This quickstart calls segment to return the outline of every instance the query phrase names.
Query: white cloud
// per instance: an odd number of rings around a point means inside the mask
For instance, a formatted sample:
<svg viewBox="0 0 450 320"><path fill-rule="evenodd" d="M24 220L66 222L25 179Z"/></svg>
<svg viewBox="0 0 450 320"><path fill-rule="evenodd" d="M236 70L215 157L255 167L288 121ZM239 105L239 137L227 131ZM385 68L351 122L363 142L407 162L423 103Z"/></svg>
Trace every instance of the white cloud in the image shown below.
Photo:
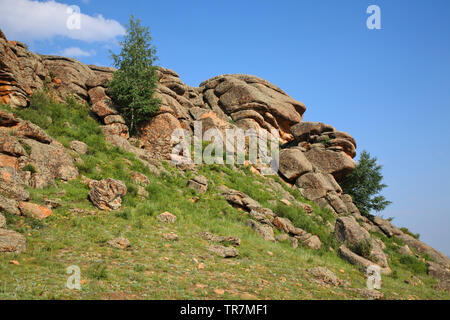
<svg viewBox="0 0 450 320"><path fill-rule="evenodd" d="M70 47L61 51L61 55L66 56L77 58L78 57L89 57L95 55L95 51L85 51L78 47Z"/></svg>
<svg viewBox="0 0 450 320"><path fill-rule="evenodd" d="M92 16L86 15L81 12L79 16L74 16L74 12L69 5L63 4L52 0L43 2L28 0L0 0L0 27L9 39L20 40L24 41L29 40L41 40L50 39L56 36L62 36L77 40L92 42L95 41L109 41L125 33L124 27L117 20L105 19L102 15ZM80 29L76 28L78 20Z"/></svg>

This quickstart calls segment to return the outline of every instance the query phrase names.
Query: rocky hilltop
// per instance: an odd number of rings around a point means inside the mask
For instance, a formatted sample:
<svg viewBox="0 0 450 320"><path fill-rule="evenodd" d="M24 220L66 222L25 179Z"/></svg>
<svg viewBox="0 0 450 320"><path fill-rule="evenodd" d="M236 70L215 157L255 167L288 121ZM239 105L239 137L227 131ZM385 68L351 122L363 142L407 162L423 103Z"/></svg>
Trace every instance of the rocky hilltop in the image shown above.
<svg viewBox="0 0 450 320"><path fill-rule="evenodd" d="M306 110L305 104L293 99L278 87L256 76L240 74L221 75L205 81L195 88L183 83L176 72L163 68L158 69L159 82L157 93L162 102L160 110L140 128L138 136L130 137L125 121L119 114L113 100L108 95L107 85L116 69L84 64L74 59L56 56L40 55L28 51L25 45L16 41L9 41L0 30L0 104L10 106L8 110L0 109L0 212L42 220L50 216L57 205L48 199L30 199L29 188L39 190L55 185L55 181L87 180L90 190L89 199L98 210L118 210L128 190L122 182L113 179L93 180L79 174L77 163L88 148L83 141L72 141L68 148L34 123L16 116L14 111L28 108L32 94L46 89L51 98L64 102L69 95L89 109L92 118L97 121L108 143L131 153L156 176L165 170L161 163L167 160L172 149L171 134L174 129L181 128L192 131L194 121L202 121L203 129L216 128L222 130L230 128L277 130L282 148L280 154L279 181L264 177L265 184L283 195L282 201L286 206L298 208L298 215L314 215L317 207L330 213L334 219L326 222L329 232L339 244L336 255L363 270L372 265L378 265L384 274L392 274L391 257L386 252L386 243L374 234L390 239L400 239L398 250L407 255L415 256L426 263L429 275L440 280L438 287L448 289L450 270L449 258L407 233L394 226L390 221L374 216L364 217L353 203L351 196L344 194L340 185L342 178L354 169L357 144L352 136L327 124L301 121ZM297 227L289 218L281 216L241 191L221 186L217 190L229 204L248 214L247 227L254 230L257 235L270 242L289 240L293 246L301 245L312 250L323 250L323 241L317 233ZM17 253L26 251L26 240L22 234L6 229L6 221L0 213L0 253L13 252ZM209 181L204 177L198 176L188 181L188 186L197 190L200 194L208 190ZM149 179L140 172L133 172L133 178L144 182ZM187 171L197 172L196 166L176 168L182 174ZM298 191L306 201L300 201L285 189ZM234 256L237 252L215 248L224 256ZM364 254L361 249L361 243L369 243L370 253ZM258 176L260 168L256 166L250 170ZM29 166L34 170L23 170Z"/></svg>

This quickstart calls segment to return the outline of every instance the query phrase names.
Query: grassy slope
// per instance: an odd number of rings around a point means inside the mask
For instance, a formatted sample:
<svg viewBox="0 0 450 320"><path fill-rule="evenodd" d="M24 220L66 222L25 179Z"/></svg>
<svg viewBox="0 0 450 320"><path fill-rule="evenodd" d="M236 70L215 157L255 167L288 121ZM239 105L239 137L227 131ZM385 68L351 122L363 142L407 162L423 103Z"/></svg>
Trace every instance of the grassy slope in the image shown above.
<svg viewBox="0 0 450 320"><path fill-rule="evenodd" d="M89 154L81 156L84 162L79 168L81 174L93 179L112 177L124 181L129 189L122 208L116 212L103 212L96 210L87 199L89 189L78 179L42 190L30 190L33 202L40 203L44 195L51 199L60 199L62 205L46 221L40 222L7 214L8 227L25 234L28 245L27 251L20 255L0 255L0 299L96 299L100 298L141 299L253 299L348 299L359 297L348 288L365 288L365 275L338 257L335 252L337 245L325 225L325 220L335 223L329 213L316 207L316 214L309 218L299 210L281 205L273 205L268 201L283 198L265 185L265 178L254 175L246 168L235 170L226 166L201 166L198 173L207 176L210 183L209 192L197 196L194 191L185 187L191 173L184 176L165 163L166 172L159 177L151 174L135 157L105 143L97 122L89 116L85 108L71 101L63 105L50 102L42 95L35 95L31 108L15 112L22 118L32 120L65 145L75 139L86 142L89 147ZM244 224L247 219L244 213L230 206L215 190L221 184L244 192L281 215L290 217L297 226L319 235L324 243L323 250L315 251L302 247L293 250L288 243L271 243L261 239ZM388 299L448 299L450 295L431 289L435 281L424 274L424 264L415 258L408 259L399 255L393 244L396 240L377 235L386 241L395 273L391 276L383 276L383 292ZM235 236L242 239L238 259L223 259L209 254L206 250L208 243L196 235L202 231ZM349 284L349 287L329 287L313 280L306 269L316 266L326 266ZM129 177L129 171L138 171L147 175L150 180L148 199L139 199L137 188ZM77 264L81 269L82 289L78 291L66 289L66 267ZM112 248L105 242L122 235L130 240L133 248L123 251ZM174 225L161 224L155 217L165 210L177 215L178 219ZM425 285L415 287L403 282L414 273ZM180 237L178 241L164 240L163 233L174 232ZM71 213L70 208L84 208L84 213ZM304 201L299 194L288 189L297 199ZM194 195L201 199L196 203L190 201ZM56 195L62 190L67 192L63 197ZM10 264L10 260L17 260L20 265Z"/></svg>

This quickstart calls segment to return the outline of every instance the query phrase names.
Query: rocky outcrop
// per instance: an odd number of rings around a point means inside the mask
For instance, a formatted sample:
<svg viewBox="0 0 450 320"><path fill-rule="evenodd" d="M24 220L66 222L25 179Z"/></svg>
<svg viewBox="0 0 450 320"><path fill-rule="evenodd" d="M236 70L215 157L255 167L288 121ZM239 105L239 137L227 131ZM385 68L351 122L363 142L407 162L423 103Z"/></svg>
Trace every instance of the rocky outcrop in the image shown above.
<svg viewBox="0 0 450 320"><path fill-rule="evenodd" d="M33 92L46 88L55 99L64 100L69 94L84 103L99 121L107 141L113 145L135 154L138 159L155 174L159 174L158 159L168 159L175 142L170 141L173 130L182 129L192 133L195 121L201 122L203 132L214 127L223 133L229 128L276 130L284 149L280 152L279 175L306 198L336 215L335 236L342 244L339 252L344 258L360 265L377 263L387 270L388 262L381 243L371 237L370 232L379 231L390 237L397 237L415 252L429 255L441 269L450 268L449 259L443 254L400 230L387 221L376 217L367 218L362 216L349 195L344 195L339 183L355 166L356 140L348 134L324 123L302 121L306 106L289 96L278 87L258 77L240 74L227 74L212 78L195 87L185 85L175 71L159 67L157 73L159 80L156 96L163 101L160 110L140 126L138 137L130 138L127 125L118 112L119 107L108 95L107 85L116 69L83 64L75 59L30 53L21 42L8 41L0 30L0 104L8 104L14 108L26 107ZM42 188L53 184L55 180L67 181L77 176L78 172L67 150L39 127L29 122L19 119L12 114L0 111L0 210L13 214L43 217L47 214L28 201L30 196L25 187ZM284 233L278 239L288 239L315 249L320 248L321 242L318 237L294 226L290 220L277 215L242 192L228 189L222 192L227 201L248 215L250 227L267 240L275 241L274 228ZM100 209L113 210L119 208L126 189L123 183L107 180L93 182L89 198ZM311 205L299 202L276 182L267 180L269 186L284 196L282 204L299 208L299 214L313 214ZM362 239L371 243L370 260L357 254L354 247ZM207 189L207 182L194 178L188 184L202 193ZM78 154L87 153L87 147L81 142L73 141L69 147ZM157 217L162 221L175 223L176 217L167 212ZM8 234L17 251L21 251L21 240ZM132 177L142 188L147 185L144 178L137 174Z"/></svg>
<svg viewBox="0 0 450 320"><path fill-rule="evenodd" d="M365 267L368 266L365 260L372 261L371 265L378 264L381 268L385 268L384 272L388 273L389 264L387 255L383 251L383 243L377 241L371 237L368 231L361 227L354 217L350 216L341 217L336 220L335 229L334 233L337 240L346 245L340 249L341 255L351 263L359 264ZM348 253L348 250L352 251L352 255ZM354 255L358 255L360 257L355 257Z"/></svg>
<svg viewBox="0 0 450 320"><path fill-rule="evenodd" d="M202 83L200 87L207 105L212 110L220 114L220 110L235 121L237 126L245 129L254 128L262 128L269 131L272 129L278 130L282 139L288 141L292 139L290 132L293 125L300 122L306 109L303 103L294 100L279 88L272 84L262 79L255 76L238 74L234 75L224 75L215 77Z"/></svg>
<svg viewBox="0 0 450 320"><path fill-rule="evenodd" d="M0 123L0 168L4 173L2 176L4 183L0 188L3 192L21 200L28 200L24 187L29 186L36 188L43 188L51 184L57 179L67 181L78 177L78 171L75 166L72 159L63 145L53 139L44 131L39 127L27 121L22 120L9 113L0 110L0 116L2 120Z"/></svg>
<svg viewBox="0 0 450 320"><path fill-rule="evenodd" d="M46 132L36 125L28 121L24 121L10 113L0 110L0 211L10 214L25 216L32 219L43 220L52 214L51 209L28 201L31 197L26 187L43 188L49 185L53 185L55 180L68 181L78 176L78 171L74 165L72 159L63 145L51 138ZM24 236L12 230L6 230L6 224L0 218L0 253L22 253L26 248L26 240ZM15 89L10 91L6 99L17 107L25 107L27 99L23 99L21 87L34 78L26 76L24 71L20 79L20 83L16 83ZM0 78L8 69L2 69L0 71ZM25 49L19 46L18 53ZM4 43L0 38L0 48ZM33 54L29 58L38 59Z"/></svg>
<svg viewBox="0 0 450 320"><path fill-rule="evenodd" d="M265 240L275 242L276 240L274 230L275 228L287 234L289 238L296 239L290 241L299 242L312 249L321 249L321 242L319 237L294 226L292 222L287 218L277 216L273 211L268 208L264 208L261 204L244 193L222 186L220 187L223 197L233 206L246 212L251 219L248 219L246 224ZM283 241L281 237L279 241Z"/></svg>

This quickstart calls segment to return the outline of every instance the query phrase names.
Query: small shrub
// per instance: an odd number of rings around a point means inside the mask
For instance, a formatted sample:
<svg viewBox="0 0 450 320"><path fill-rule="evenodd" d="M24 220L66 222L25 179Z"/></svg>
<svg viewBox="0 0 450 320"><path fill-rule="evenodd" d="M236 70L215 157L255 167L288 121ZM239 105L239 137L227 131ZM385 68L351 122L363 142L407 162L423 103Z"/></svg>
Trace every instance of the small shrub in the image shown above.
<svg viewBox="0 0 450 320"><path fill-rule="evenodd" d="M407 228L405 227L400 228L401 231L415 238L415 239L419 239L420 238L420 234L416 233L418 234L416 234L412 232Z"/></svg>
<svg viewBox="0 0 450 320"><path fill-rule="evenodd" d="M26 152L29 156L30 155L32 150L31 146L28 145L28 144L21 142L21 144L23 148Z"/></svg>
<svg viewBox="0 0 450 320"><path fill-rule="evenodd" d="M97 263L88 269L88 274L91 278L99 280L103 279L107 279L107 265L104 263Z"/></svg>
<svg viewBox="0 0 450 320"><path fill-rule="evenodd" d="M33 174L37 172L37 170L34 165L30 164L28 164L22 168L22 171L27 171Z"/></svg>
<svg viewBox="0 0 450 320"><path fill-rule="evenodd" d="M405 266L416 274L426 274L427 270L426 264L421 261L414 256L408 255L401 255L399 259L399 262Z"/></svg>
<svg viewBox="0 0 450 320"><path fill-rule="evenodd" d="M369 259L373 258L371 256L371 252L373 248L371 241L367 239L364 240L359 242L351 246L350 247L351 250L357 254L365 258Z"/></svg>

